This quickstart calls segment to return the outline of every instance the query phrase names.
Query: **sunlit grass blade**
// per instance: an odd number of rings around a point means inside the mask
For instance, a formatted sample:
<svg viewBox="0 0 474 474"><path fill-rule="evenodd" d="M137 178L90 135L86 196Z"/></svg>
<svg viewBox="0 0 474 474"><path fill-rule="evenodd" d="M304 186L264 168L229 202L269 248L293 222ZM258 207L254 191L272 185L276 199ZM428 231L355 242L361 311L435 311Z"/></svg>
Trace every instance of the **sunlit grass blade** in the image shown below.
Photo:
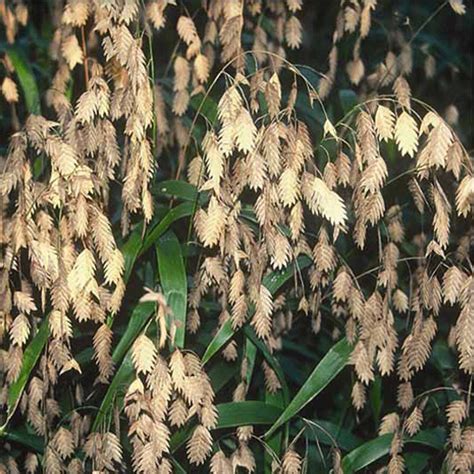
<svg viewBox="0 0 474 474"><path fill-rule="evenodd" d="M124 256L125 264L124 278L126 282L130 277L134 266L137 259L153 246L156 242L169 228L174 222L183 218L191 216L194 211L194 205L190 202L184 202L169 210L165 216L142 237L142 226L138 226L131 234L122 246L121 250Z"/></svg>
<svg viewBox="0 0 474 474"><path fill-rule="evenodd" d="M142 235L142 228L140 225L139 228L135 229L121 247L121 251L124 257L124 281L128 282L129 279L136 261L143 247Z"/></svg>

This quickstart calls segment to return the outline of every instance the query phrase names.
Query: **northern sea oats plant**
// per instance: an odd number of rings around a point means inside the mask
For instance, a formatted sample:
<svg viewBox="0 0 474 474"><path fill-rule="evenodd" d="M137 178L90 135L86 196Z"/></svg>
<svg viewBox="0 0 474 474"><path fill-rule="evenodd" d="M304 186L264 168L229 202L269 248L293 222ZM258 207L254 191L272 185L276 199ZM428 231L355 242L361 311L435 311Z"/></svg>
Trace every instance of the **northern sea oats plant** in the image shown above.
<svg viewBox="0 0 474 474"><path fill-rule="evenodd" d="M49 0L42 2L0 0L1 42L2 141L0 195L0 472L88 473L255 472L293 474L304 472L470 473L474 467L472 380L474 372L474 281L472 260L474 181L470 130L462 120L465 104L440 104L420 86L436 80L442 92L472 79L446 42L426 32L445 21L456 23L473 16L462 0L424 1L412 9L405 1L343 0L333 3L292 0ZM315 11L327 15L318 45L310 42L319 35L307 25Z"/></svg>

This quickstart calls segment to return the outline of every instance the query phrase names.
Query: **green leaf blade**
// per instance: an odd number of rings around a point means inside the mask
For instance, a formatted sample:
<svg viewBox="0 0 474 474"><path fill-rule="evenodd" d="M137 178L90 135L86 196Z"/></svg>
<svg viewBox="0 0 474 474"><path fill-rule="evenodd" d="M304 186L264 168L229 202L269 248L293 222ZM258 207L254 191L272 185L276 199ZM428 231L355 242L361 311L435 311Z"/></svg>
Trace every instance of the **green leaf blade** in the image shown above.
<svg viewBox="0 0 474 474"><path fill-rule="evenodd" d="M260 401L246 401L242 402L235 402L223 403L216 406L219 414L217 429L226 428L230 428L248 425L268 425L275 421L282 411L280 407Z"/></svg>
<svg viewBox="0 0 474 474"><path fill-rule="evenodd" d="M8 57L13 65L25 98L26 106L29 113L37 115L41 114L40 97L37 84L32 70L28 62L22 53L16 47L7 47L7 53Z"/></svg>
<svg viewBox="0 0 474 474"><path fill-rule="evenodd" d="M173 232L169 231L158 239L156 246L159 278L164 296L171 311L171 316L176 324L176 331L174 341L175 345L180 348L184 347L186 323L187 301L187 282L183 256L180 243L176 236Z"/></svg>
<svg viewBox="0 0 474 474"><path fill-rule="evenodd" d="M150 231L145 238L139 253L141 255L154 245L159 238L168 230L171 224L180 219L193 215L195 208L194 202L183 202L170 210L160 222L154 227Z"/></svg>
<svg viewBox="0 0 474 474"><path fill-rule="evenodd" d="M313 371L304 384L289 404L281 416L266 434L267 436L271 436L279 427L288 421L313 399L339 374L349 361L349 357L352 351L352 347L344 337L330 349Z"/></svg>
<svg viewBox="0 0 474 474"><path fill-rule="evenodd" d="M124 392L133 378L134 372L131 356L127 353L119 369L115 374L103 399L92 426L92 431L98 431L104 424L109 416L118 396L120 396L120 389L123 388Z"/></svg>
<svg viewBox="0 0 474 474"><path fill-rule="evenodd" d="M0 427L0 434L2 433L16 410L24 390L29 379L32 371L39 359L49 336L49 322L48 317L45 317L40 326L36 334L26 348L23 355L21 371L17 379L10 386L8 391L7 410L7 417L2 427Z"/></svg>
<svg viewBox="0 0 474 474"><path fill-rule="evenodd" d="M342 466L344 473L349 474L359 471L373 463L389 453L392 440L394 434L389 433L368 441L350 452L342 459ZM405 442L409 444L414 444L432 448L436 450L442 450L446 441L446 434L444 430L438 427L421 431L412 438L406 436Z"/></svg>
<svg viewBox="0 0 474 474"><path fill-rule="evenodd" d="M129 319L129 323L123 335L114 350L112 356L114 363L117 364L121 362L126 353L145 326L153 314L155 307L155 303L145 302L137 305L134 309Z"/></svg>
<svg viewBox="0 0 474 474"><path fill-rule="evenodd" d="M342 463L342 467L345 474L348 474L362 469L389 453L391 441L394 435L390 433L378 437L365 443L352 451L343 458Z"/></svg>

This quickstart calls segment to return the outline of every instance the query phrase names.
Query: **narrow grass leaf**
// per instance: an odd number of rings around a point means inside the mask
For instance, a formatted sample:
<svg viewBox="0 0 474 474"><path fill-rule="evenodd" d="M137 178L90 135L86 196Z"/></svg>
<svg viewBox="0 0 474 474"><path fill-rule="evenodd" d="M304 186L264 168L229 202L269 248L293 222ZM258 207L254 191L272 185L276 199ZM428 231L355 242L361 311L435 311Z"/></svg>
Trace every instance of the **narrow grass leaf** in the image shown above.
<svg viewBox="0 0 474 474"><path fill-rule="evenodd" d="M155 308L155 304L150 302L145 302L137 305L130 316L128 325L123 335L114 350L112 356L114 363L117 364L121 362L126 353L152 316Z"/></svg>
<svg viewBox="0 0 474 474"><path fill-rule="evenodd" d="M97 415L94 420L92 427L92 431L97 431L105 425L107 419L110 419L110 415L113 407L116 403L121 406L123 401L123 396L134 375L134 370L130 354L129 352L122 362L119 369L115 374L111 382L99 408ZM117 403L119 398L121 399L120 403Z"/></svg>
<svg viewBox="0 0 474 474"><path fill-rule="evenodd" d="M13 65L21 86L24 95L27 109L29 113L38 115L41 114L40 99L37 83L29 63L18 49L13 47L7 47L7 54L10 60Z"/></svg>
<svg viewBox="0 0 474 474"><path fill-rule="evenodd" d="M176 324L175 345L180 348L184 348L184 344L186 324L187 300L187 282L181 246L174 232L168 231L157 241L156 248L159 278L163 293L166 299L168 305L171 310L171 316Z"/></svg>
<svg viewBox="0 0 474 474"><path fill-rule="evenodd" d="M40 357L48 338L49 328L48 318L45 317L36 334L24 351L21 370L19 375L15 382L11 384L8 391L7 410L7 416L5 422L0 428L0 435L2 434L11 418L15 412L32 371Z"/></svg>
<svg viewBox="0 0 474 474"><path fill-rule="evenodd" d="M267 433L269 437L275 430L294 416L323 390L338 374L348 363L352 348L344 337L330 349L313 371L307 380L292 400L280 417Z"/></svg>
<svg viewBox="0 0 474 474"><path fill-rule="evenodd" d="M172 223L185 217L188 217L192 215L194 211L194 202L184 202L171 209L160 222L149 231L145 238L139 253L141 255L154 245L158 238L167 231Z"/></svg>
<svg viewBox="0 0 474 474"><path fill-rule="evenodd" d="M245 401L241 402L232 402L220 404L216 406L219 415L216 429L234 428L239 426L254 425L270 425L276 420L281 413L282 408L260 401ZM182 446L192 434L195 425L190 425L178 431L171 437L170 444L170 449L173 453Z"/></svg>
<svg viewBox="0 0 474 474"><path fill-rule="evenodd" d="M342 461L342 466L345 474L356 472L368 466L389 453L393 434L389 433L378 437L365 443L353 450L344 457ZM412 438L406 437L404 441L408 444L414 444L421 445L432 448L436 450L442 450L446 441L446 435L443 429L439 428L425 430L420 432Z"/></svg>

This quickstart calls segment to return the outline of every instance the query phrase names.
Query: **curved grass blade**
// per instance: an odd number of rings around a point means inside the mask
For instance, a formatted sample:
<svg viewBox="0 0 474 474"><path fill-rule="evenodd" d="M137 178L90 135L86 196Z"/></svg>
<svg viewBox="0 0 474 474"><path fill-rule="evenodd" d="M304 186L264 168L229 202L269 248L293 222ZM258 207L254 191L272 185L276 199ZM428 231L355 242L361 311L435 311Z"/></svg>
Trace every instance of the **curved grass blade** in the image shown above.
<svg viewBox="0 0 474 474"><path fill-rule="evenodd" d="M236 331L232 327L232 321L229 319L222 325L210 343L207 347L202 359L203 364L208 363L211 358L235 335Z"/></svg>
<svg viewBox="0 0 474 474"><path fill-rule="evenodd" d="M358 447L346 455L342 461L342 467L345 474L356 472L368 466L389 453L392 440L394 434L386 434L369 441ZM416 444L426 446L438 450L442 450L446 440L445 431L439 428L424 430L420 432L412 438L405 438L405 442L411 444Z"/></svg>
<svg viewBox="0 0 474 474"><path fill-rule="evenodd" d="M171 209L161 221L154 227L153 227L145 238L139 253L140 255L147 251L152 245L154 245L158 238L166 232L172 223L182 218L191 216L194 211L194 202L184 202Z"/></svg>
<svg viewBox="0 0 474 474"><path fill-rule="evenodd" d="M124 279L126 283L130 277L133 267L138 257L148 250L168 229L171 224L177 220L191 215L193 211L193 203L183 203L170 210L165 216L148 234L143 243L141 237L141 227L137 228L123 245L121 249L124 255L125 263ZM128 326L125 333L122 337L114 352L114 362L119 362L126 352L130 344L130 338L134 333L136 338L138 333L146 323L155 305L147 304L139 304L133 312Z"/></svg>
<svg viewBox="0 0 474 474"><path fill-rule="evenodd" d="M194 209L193 204L189 202L185 202L169 210L167 214L146 234L144 240L142 238L142 226L138 226L131 234L127 241L122 245L121 249L124 256L125 262L124 280L126 281L130 278L133 267L137 259L144 253L168 230L172 223L182 218L191 216Z"/></svg>
<svg viewBox="0 0 474 474"><path fill-rule="evenodd" d="M217 409L219 414L217 429L224 428L231 428L239 426L252 425L268 425L275 421L282 411L280 407L276 406L260 401L246 401L242 402L230 402L217 405Z"/></svg>
<svg viewBox="0 0 474 474"><path fill-rule="evenodd" d="M364 468L389 453L393 434L385 434L367 442L352 451L343 458L342 463L343 472L346 474L352 473Z"/></svg>
<svg viewBox="0 0 474 474"><path fill-rule="evenodd" d="M250 326L246 325L243 329L246 336L261 352L265 359L277 375L282 387L283 399L285 406L288 404L289 398L289 391L283 370L280 365L278 361L269 351L265 344L259 339L254 330Z"/></svg>
<svg viewBox="0 0 474 474"><path fill-rule="evenodd" d="M305 406L312 400L328 385L347 364L352 351L352 347L344 337L331 348L319 363L277 421L265 435L270 436L281 426L294 416Z"/></svg>
<svg viewBox="0 0 474 474"><path fill-rule="evenodd" d="M133 377L134 371L130 354L127 354L124 359L119 369L115 374L102 401L97 415L94 420L92 427L92 431L96 431L103 427L108 416L110 416L111 410L118 397L123 400L123 394L128 386ZM123 388L123 393L121 392L121 388Z"/></svg>
<svg viewBox="0 0 474 474"><path fill-rule="evenodd" d="M112 358L115 364L119 363L122 360L126 353L152 316L155 309L155 303L147 302L139 304L135 307L129 320L129 323L123 335L114 350L112 356Z"/></svg>
<svg viewBox="0 0 474 474"><path fill-rule="evenodd" d="M270 291L273 294L294 275L296 268L303 269L311 264L311 259L307 256L302 256L297 259L296 265L294 264L290 265L281 271L275 271L264 277L263 283ZM203 357L203 364L205 364L232 338L237 331L232 328L232 324L230 320L227 320L218 331L208 346ZM249 317L252 315L254 310L251 310Z"/></svg>
<svg viewBox="0 0 474 474"><path fill-rule="evenodd" d="M192 203L183 203L170 210L162 220L152 229L143 243L141 239L141 231L139 227L129 238L124 244L121 249L124 255L125 265L124 279L127 283L136 260L136 259L152 246L167 230L174 221L192 214L193 208ZM136 306L133 312L126 330L115 349L113 355L113 359L115 363L119 363L132 343L144 326L153 312L154 304L150 303L143 303Z"/></svg>
<svg viewBox="0 0 474 474"><path fill-rule="evenodd" d="M167 180L161 182L157 184L156 191L160 194L167 196L175 197L184 201L189 201L194 202L198 199L202 202L206 201L207 192L199 192L196 186L186 182L178 180Z"/></svg>
<svg viewBox="0 0 474 474"><path fill-rule="evenodd" d="M29 432L25 429L13 429L5 432L4 437L7 440L13 443L17 443L29 448L34 451L39 453L43 453L44 449L44 439L40 436L33 434Z"/></svg>
<svg viewBox="0 0 474 474"><path fill-rule="evenodd" d="M25 350L23 355L21 371L17 379L9 386L7 405L7 416L5 422L0 428L0 435L2 435L8 423L15 412L32 371L40 357L47 340L49 333L49 326L48 317L45 317L40 326L36 334Z"/></svg>
<svg viewBox="0 0 474 474"><path fill-rule="evenodd" d="M274 457L281 459L283 449L283 443L285 431L282 427L266 440L266 442L268 449L265 449L264 456L264 474L271 474L274 472L273 465ZM286 405L282 391L281 390L273 394L265 390L265 399L266 403L277 406L283 411Z"/></svg>
<svg viewBox="0 0 474 474"><path fill-rule="evenodd" d="M167 304L171 310L171 314L176 326L176 332L174 340L174 344L180 348L184 347L187 305L187 281L182 252L180 243L176 236L172 231L168 231L157 240L156 248L159 278L163 293L166 299Z"/></svg>
<svg viewBox="0 0 474 474"><path fill-rule="evenodd" d="M405 442L409 443L413 442L419 444L439 450L443 449L445 445L446 441L446 430L440 427L432 428L421 431L411 438L406 438Z"/></svg>
<svg viewBox="0 0 474 474"><path fill-rule="evenodd" d="M274 422L281 413L282 408L260 401L246 401L242 402L230 402L217 405L218 417L218 423L215 429L234 428L239 426L252 425L268 425ZM174 452L182 446L189 438L194 430L194 426L189 426L176 432L172 437L170 443L170 451Z"/></svg>
<svg viewBox="0 0 474 474"><path fill-rule="evenodd" d="M41 114L40 99L38 88L33 72L29 64L26 60L21 52L16 47L8 47L6 50L8 56L13 65L21 86L25 99L27 109L30 114Z"/></svg>

